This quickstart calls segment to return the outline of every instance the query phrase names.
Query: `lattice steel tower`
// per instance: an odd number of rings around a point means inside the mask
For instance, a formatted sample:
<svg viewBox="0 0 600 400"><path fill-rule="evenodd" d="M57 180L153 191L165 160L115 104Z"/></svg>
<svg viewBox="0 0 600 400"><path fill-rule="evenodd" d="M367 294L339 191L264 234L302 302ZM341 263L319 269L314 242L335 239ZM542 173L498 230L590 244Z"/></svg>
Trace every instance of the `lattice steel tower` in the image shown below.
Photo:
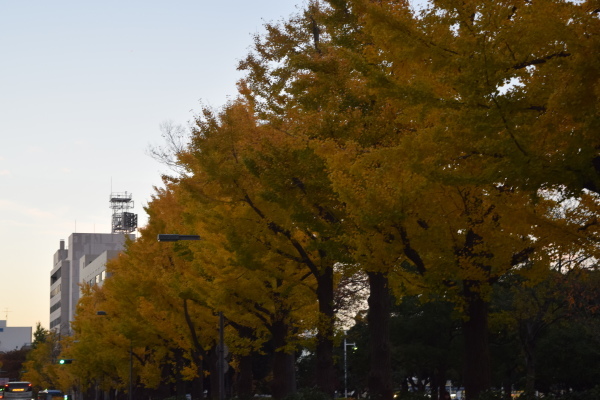
<svg viewBox="0 0 600 400"><path fill-rule="evenodd" d="M112 233L132 233L137 227L137 214L129 212L134 206L134 203L132 199L132 194L126 192L124 193L117 193L113 192L110 197L110 207L113 211L112 220Z"/></svg>

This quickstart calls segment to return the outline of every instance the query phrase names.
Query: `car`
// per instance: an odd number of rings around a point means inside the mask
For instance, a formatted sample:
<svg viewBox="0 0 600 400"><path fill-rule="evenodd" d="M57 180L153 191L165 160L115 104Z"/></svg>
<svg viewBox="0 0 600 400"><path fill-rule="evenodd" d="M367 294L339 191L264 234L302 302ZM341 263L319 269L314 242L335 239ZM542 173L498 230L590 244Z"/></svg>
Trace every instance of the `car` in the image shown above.
<svg viewBox="0 0 600 400"><path fill-rule="evenodd" d="M1 394L1 398L5 400L33 400L32 384L30 382L20 381L10 381L4 385L3 390Z"/></svg>
<svg viewBox="0 0 600 400"><path fill-rule="evenodd" d="M60 390L48 389L44 389L46 390L39 391L37 396L37 400L63 400L65 397L62 391Z"/></svg>

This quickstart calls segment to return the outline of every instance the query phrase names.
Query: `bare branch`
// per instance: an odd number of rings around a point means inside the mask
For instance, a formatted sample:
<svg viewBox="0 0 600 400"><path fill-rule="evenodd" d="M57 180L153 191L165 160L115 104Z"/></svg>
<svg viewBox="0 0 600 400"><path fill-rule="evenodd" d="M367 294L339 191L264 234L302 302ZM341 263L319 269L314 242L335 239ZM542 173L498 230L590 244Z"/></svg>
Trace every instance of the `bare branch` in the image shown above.
<svg viewBox="0 0 600 400"><path fill-rule="evenodd" d="M148 155L160 163L165 165L178 174L183 174L183 167L181 166L180 159L181 154L187 150L190 140L191 133L184 125L177 124L170 120L166 120L159 124L161 135L164 140L164 144L155 146L149 145L147 152Z"/></svg>

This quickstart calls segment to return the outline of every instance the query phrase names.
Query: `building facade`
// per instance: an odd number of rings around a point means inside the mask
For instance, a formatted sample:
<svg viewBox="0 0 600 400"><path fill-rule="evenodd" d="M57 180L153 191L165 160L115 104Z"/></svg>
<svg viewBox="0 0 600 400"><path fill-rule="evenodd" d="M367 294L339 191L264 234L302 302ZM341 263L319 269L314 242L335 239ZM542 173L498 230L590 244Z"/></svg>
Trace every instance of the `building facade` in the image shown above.
<svg viewBox="0 0 600 400"><path fill-rule="evenodd" d="M117 257L121 250L108 250L96 257L92 256L84 256L81 261L82 270L81 273L81 282L89 283L91 285L102 285L107 276L106 269L106 263L110 260Z"/></svg>
<svg viewBox="0 0 600 400"><path fill-rule="evenodd" d="M32 327L7 327L7 320L0 320L0 352L7 352L21 349L25 346L30 346L32 341Z"/></svg>
<svg viewBox="0 0 600 400"><path fill-rule="evenodd" d="M108 234L86 233L74 233L68 238L68 247L65 247L65 241L61 239L59 248L54 255L54 264L51 272L50 301L50 329L59 331L63 334L68 334L70 330L70 323L73 319L77 304L81 294L81 288L80 284L84 282L102 284L106 276L106 262L115 257L123 250L126 238L135 239L135 234L113 233Z"/></svg>

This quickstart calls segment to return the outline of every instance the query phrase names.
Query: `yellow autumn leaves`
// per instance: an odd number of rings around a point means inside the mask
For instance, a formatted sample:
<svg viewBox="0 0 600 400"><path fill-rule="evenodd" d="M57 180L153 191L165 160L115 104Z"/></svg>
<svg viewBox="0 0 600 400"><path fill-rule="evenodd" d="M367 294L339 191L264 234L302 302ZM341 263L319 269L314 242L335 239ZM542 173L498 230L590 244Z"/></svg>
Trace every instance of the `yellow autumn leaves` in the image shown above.
<svg viewBox="0 0 600 400"><path fill-rule="evenodd" d="M153 388L166 379L194 380L214 372L218 311L227 317L226 340L232 352L231 365L241 368L243 358L262 349L267 340L279 343L275 357L293 353L308 334L315 334L320 373L316 385L332 394L334 336L337 328L335 294L348 278L362 272L381 274L397 298L409 294L444 298L455 303L475 338L486 333L485 305L497 282L514 273L532 281L541 280L556 262L553 254L580 251L597 255L600 128L598 103L600 67L597 57L600 25L593 4L546 1L491 2L439 0L421 13L412 12L407 2L354 0L311 3L300 14L279 25L269 25L265 37L257 37L253 52L239 64L247 75L240 83L240 96L218 111L203 109L196 120L188 147L177 156L183 174L167 178L147 207L149 222L136 242L128 243L127 251L107 267L112 275L103 288L87 288L73 325L75 342L64 348L82 360L73 370L73 379L109 387L126 386L129 345L133 348L136 384ZM199 234L201 242L157 243L157 233ZM289 377L275 367L272 376L276 398L289 392ZM579 206L562 212L562 200L571 197ZM474 394L489 385L489 376L480 376ZM97 310L107 311L108 319L96 315Z"/></svg>

